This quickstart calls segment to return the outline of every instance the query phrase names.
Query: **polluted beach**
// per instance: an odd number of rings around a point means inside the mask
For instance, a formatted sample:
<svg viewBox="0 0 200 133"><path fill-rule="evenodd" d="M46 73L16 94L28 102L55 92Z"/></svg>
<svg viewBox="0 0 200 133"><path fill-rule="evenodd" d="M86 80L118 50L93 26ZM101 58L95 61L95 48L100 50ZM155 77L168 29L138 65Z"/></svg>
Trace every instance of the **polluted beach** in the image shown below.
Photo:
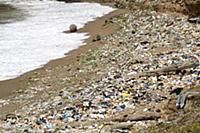
<svg viewBox="0 0 200 133"><path fill-rule="evenodd" d="M60 1L52 0L0 0L0 132L34 132L89 133L135 133L140 132L149 133L153 132L175 133L200 132L200 29L200 8L197 8L200 4L199 0L194 1L190 0L162 0L158 1L150 0L142 0L138 1L128 0L117 0L113 1L109 0L88 0L72 1L64 0Z"/></svg>
<svg viewBox="0 0 200 133"><path fill-rule="evenodd" d="M112 9L108 7L101 7L100 5L96 4L81 3L67 4L62 3L53 1L37 1L16 1L10 2L15 8L7 5L7 11L7 15L10 12L10 23L2 24L0 28L1 39L0 43L1 47L1 52L0 56L1 60L1 69L0 67L1 75L0 80L14 78L26 72L37 68L46 63L50 60L62 57L69 51L80 46L82 41L87 38L84 33L80 34L72 34L68 35L63 33L63 31L68 29L69 25L72 23L76 23L78 27L82 27L87 21L90 21L99 16L108 13ZM20 21L18 16L24 17L24 21ZM17 13L17 10L21 10L26 16L21 13ZM79 12L80 9L83 8L83 11ZM17 21L13 22L11 20L15 20ZM9 1L5 2L9 4ZM85 7L88 10L84 10ZM3 11L2 14L6 14Z"/></svg>

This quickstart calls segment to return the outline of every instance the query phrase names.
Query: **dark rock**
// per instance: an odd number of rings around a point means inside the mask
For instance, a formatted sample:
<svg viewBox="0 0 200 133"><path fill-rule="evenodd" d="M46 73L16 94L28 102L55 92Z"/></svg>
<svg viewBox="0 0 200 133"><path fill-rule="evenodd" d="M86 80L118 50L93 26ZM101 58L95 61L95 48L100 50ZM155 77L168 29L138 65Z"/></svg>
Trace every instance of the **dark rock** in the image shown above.
<svg viewBox="0 0 200 133"><path fill-rule="evenodd" d="M119 73L120 74L116 74L114 77L114 79L118 79L121 78L121 74Z"/></svg>
<svg viewBox="0 0 200 133"><path fill-rule="evenodd" d="M29 132L28 129L23 129L25 130L22 132L27 133Z"/></svg>
<svg viewBox="0 0 200 133"><path fill-rule="evenodd" d="M62 105L64 103L60 102L56 105Z"/></svg>
<svg viewBox="0 0 200 133"><path fill-rule="evenodd" d="M101 40L101 36L100 35L96 35L92 41L95 42L96 41L100 41Z"/></svg>
<svg viewBox="0 0 200 133"><path fill-rule="evenodd" d="M177 95L179 95L183 89L184 88L177 88L173 89L171 92L170 90L170 95L174 93Z"/></svg>
<svg viewBox="0 0 200 133"><path fill-rule="evenodd" d="M131 33L134 34L137 32L133 30L132 31Z"/></svg>
<svg viewBox="0 0 200 133"><path fill-rule="evenodd" d="M162 111L159 109L154 110L158 113L160 113Z"/></svg>
<svg viewBox="0 0 200 133"><path fill-rule="evenodd" d="M142 41L141 44L142 45L148 44L150 42L146 41Z"/></svg>
<svg viewBox="0 0 200 133"><path fill-rule="evenodd" d="M59 97L60 95L62 97L64 92L62 91L60 91L59 93Z"/></svg>

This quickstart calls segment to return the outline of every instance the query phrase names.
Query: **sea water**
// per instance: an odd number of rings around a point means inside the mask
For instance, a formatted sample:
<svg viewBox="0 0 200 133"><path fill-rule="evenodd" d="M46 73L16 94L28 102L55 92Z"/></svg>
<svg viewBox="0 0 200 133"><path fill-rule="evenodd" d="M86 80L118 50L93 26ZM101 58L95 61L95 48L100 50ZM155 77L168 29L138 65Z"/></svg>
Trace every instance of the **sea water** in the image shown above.
<svg viewBox="0 0 200 133"><path fill-rule="evenodd" d="M83 40L87 38L86 33L73 33L67 34L62 32L68 30L69 24L76 24L80 28L84 26L88 21L92 21L97 17L99 17L112 11L113 9L109 7L103 6L99 4L93 3L68 3L46 0L0 0L0 3L9 4L18 9L23 16L24 19L20 19L19 21L10 21L7 23L1 23L0 26L0 81L14 78L24 73L35 69L40 67L48 62L48 61L59 58L64 57L64 54L78 47L83 44Z"/></svg>

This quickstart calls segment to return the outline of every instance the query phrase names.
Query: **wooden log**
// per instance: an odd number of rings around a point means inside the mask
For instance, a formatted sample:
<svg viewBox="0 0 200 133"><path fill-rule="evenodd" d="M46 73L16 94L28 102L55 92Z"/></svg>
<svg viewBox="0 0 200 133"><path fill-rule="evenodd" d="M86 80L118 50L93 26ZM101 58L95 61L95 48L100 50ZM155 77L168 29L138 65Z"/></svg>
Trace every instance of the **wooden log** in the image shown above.
<svg viewBox="0 0 200 133"><path fill-rule="evenodd" d="M113 118L112 121L119 122L134 121L142 121L153 120L157 120L162 117L157 113L145 113L143 114L130 114L125 117L123 117Z"/></svg>
<svg viewBox="0 0 200 133"><path fill-rule="evenodd" d="M180 71L191 68L195 68L199 66L200 64L199 62L193 62L191 63L185 63L182 65L174 65L159 69L151 71L144 72L140 74L134 75L137 77L153 76L157 76L165 74L170 74L168 73Z"/></svg>
<svg viewBox="0 0 200 133"><path fill-rule="evenodd" d="M119 122L121 123L117 123L111 126L113 127L110 128L115 129L131 129L135 123L136 122Z"/></svg>

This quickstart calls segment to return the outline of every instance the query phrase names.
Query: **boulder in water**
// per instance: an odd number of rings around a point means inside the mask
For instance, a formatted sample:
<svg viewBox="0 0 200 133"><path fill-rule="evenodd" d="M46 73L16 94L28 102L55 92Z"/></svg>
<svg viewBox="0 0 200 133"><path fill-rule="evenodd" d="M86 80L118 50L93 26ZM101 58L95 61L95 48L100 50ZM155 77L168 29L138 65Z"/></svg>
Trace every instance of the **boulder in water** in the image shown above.
<svg viewBox="0 0 200 133"><path fill-rule="evenodd" d="M77 26L75 24L71 24L69 28L69 31L72 32L76 32L77 30Z"/></svg>

